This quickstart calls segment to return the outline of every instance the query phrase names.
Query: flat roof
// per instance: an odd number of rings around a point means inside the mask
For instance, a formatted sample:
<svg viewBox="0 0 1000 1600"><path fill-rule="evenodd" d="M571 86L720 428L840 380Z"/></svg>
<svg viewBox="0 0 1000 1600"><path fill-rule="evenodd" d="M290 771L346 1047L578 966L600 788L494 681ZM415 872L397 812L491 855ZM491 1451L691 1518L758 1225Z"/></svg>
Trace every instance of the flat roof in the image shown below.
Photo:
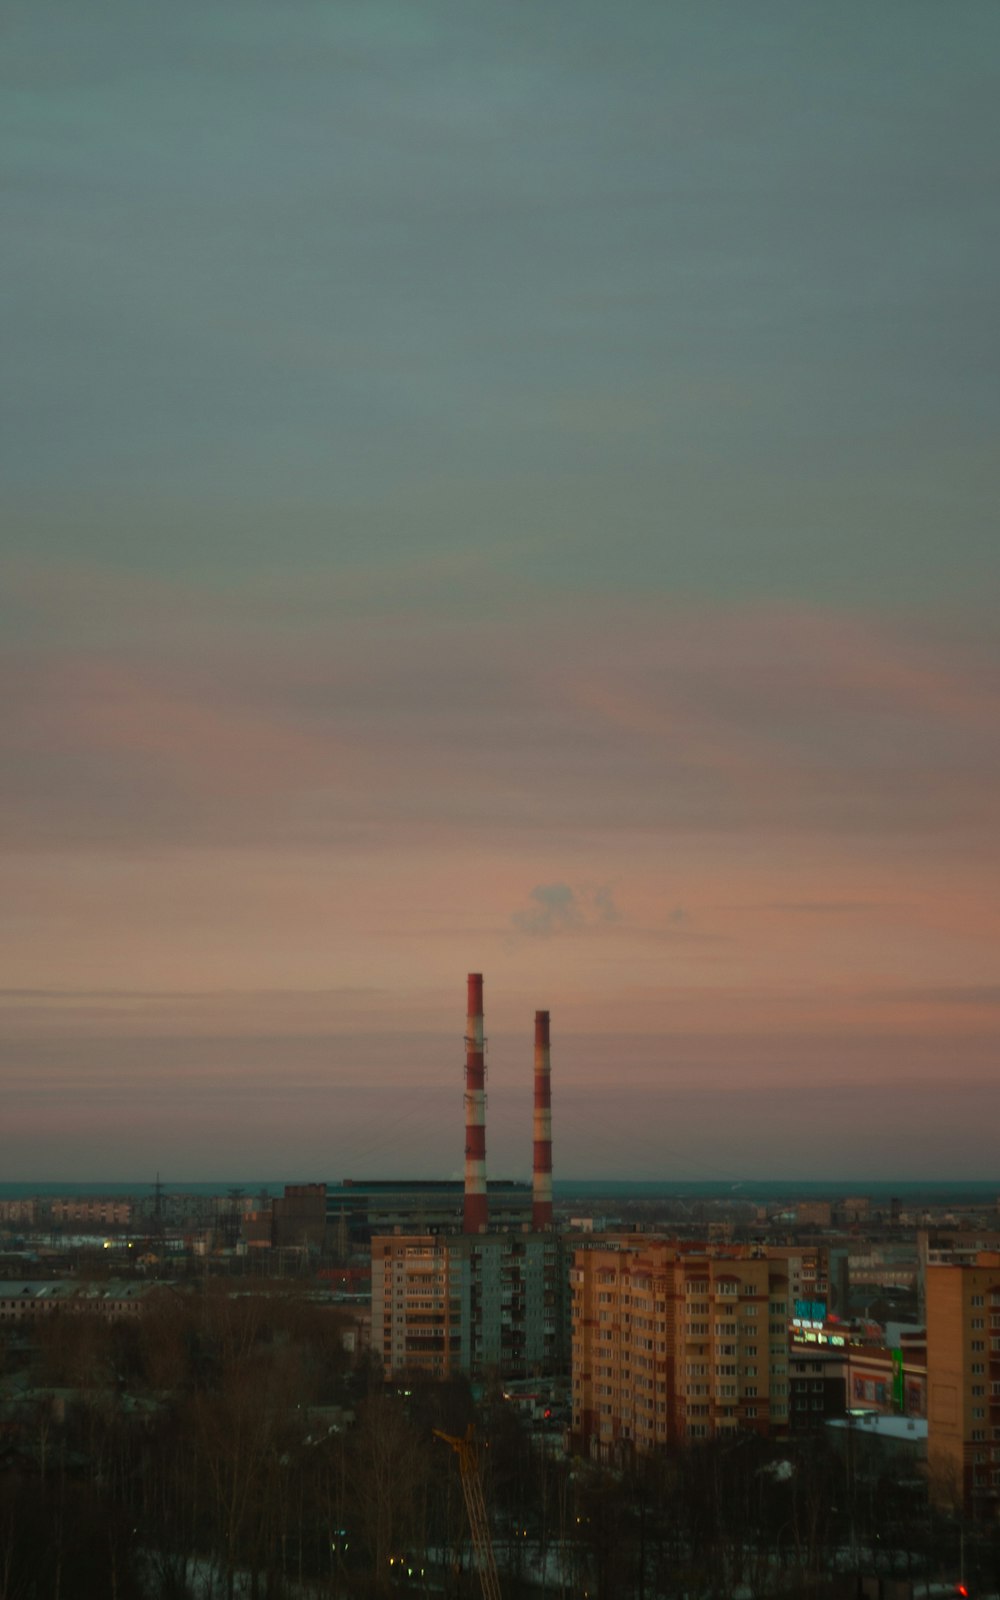
<svg viewBox="0 0 1000 1600"><path fill-rule="evenodd" d="M830 1419L825 1426L844 1430L849 1429L858 1434L869 1434L892 1439L917 1441L926 1440L928 1435L928 1421L923 1418L912 1418L870 1411L851 1414L843 1418Z"/></svg>

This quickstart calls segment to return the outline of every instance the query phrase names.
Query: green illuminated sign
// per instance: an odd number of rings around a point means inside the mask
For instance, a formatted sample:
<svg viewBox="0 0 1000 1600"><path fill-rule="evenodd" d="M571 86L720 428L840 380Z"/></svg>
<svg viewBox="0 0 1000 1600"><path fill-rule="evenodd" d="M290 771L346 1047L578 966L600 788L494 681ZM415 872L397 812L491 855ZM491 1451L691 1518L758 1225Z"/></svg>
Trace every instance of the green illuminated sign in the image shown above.
<svg viewBox="0 0 1000 1600"><path fill-rule="evenodd" d="M893 1367L893 1403L900 1412L904 1410L904 1371L902 1351L894 1348L891 1352Z"/></svg>

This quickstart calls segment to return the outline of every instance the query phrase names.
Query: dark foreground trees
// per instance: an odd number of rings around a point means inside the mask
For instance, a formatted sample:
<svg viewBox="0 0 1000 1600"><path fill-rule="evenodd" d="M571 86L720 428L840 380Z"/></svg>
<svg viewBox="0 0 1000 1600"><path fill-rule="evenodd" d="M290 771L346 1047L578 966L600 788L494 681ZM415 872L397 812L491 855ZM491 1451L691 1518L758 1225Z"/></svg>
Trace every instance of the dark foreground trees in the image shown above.
<svg viewBox="0 0 1000 1600"><path fill-rule="evenodd" d="M196 1295L165 1294L132 1326L53 1319L35 1337L29 1388L6 1406L0 1443L0 1600L219 1600L240 1594L263 1600L414 1592L477 1597L460 1483L450 1449L435 1439L434 1428L460 1435L474 1415L467 1385L419 1383L385 1386L376 1371L347 1368L336 1315L285 1289L237 1294L208 1282ZM498 1398L477 1410L482 1472L506 1600L543 1594L573 1600L649 1600L706 1597L829 1596L867 1576L904 1580L949 1575L960 1559L982 1585L995 1587L998 1551L953 1518L930 1516L919 1477L891 1464L841 1458L821 1441L795 1446L740 1435L604 1466L563 1456L556 1432L535 1434L509 1404Z"/></svg>
<svg viewBox="0 0 1000 1600"><path fill-rule="evenodd" d="M79 1316L53 1317L32 1332L29 1369L15 1375L0 1434L0 1600L182 1600L246 1596L261 1600L309 1594L381 1593L425 1579L432 1558L448 1572L464 1538L464 1508L447 1449L434 1440L434 1427L461 1432L472 1416L467 1385L424 1385L408 1393L387 1391L377 1370L348 1364L336 1313L279 1284L238 1293L209 1282L192 1294L161 1292L135 1324L107 1323Z"/></svg>

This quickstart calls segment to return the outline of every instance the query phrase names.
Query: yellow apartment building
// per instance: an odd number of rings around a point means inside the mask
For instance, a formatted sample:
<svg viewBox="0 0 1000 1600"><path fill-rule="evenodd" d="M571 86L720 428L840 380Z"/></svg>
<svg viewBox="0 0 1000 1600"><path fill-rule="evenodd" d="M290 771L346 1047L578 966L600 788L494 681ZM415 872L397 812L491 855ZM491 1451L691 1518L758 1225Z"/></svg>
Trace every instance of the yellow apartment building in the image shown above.
<svg viewBox="0 0 1000 1600"><path fill-rule="evenodd" d="M959 1505L980 1516L994 1516L1000 1508L1000 1253L983 1251L972 1262L928 1265L926 1272L928 1421L928 1459L933 1497L944 1507Z"/></svg>
<svg viewBox="0 0 1000 1600"><path fill-rule="evenodd" d="M651 1239L640 1243L623 1239L595 1249L577 1250L571 1271L573 1429L577 1447L602 1456L743 1430L766 1434L788 1426L788 1279L786 1263L770 1261L764 1249L734 1245L707 1246Z"/></svg>

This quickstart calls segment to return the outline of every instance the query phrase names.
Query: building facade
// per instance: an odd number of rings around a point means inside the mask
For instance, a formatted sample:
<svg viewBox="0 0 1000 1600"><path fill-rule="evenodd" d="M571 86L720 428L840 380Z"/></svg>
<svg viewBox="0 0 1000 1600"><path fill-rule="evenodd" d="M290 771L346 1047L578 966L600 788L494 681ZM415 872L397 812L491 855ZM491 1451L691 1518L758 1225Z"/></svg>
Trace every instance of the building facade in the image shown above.
<svg viewBox="0 0 1000 1600"><path fill-rule="evenodd" d="M95 1226L105 1228L110 1226L127 1227L132 1224L134 1208L132 1198L96 1197L71 1197L51 1200L49 1204L50 1219L53 1225Z"/></svg>
<svg viewBox="0 0 1000 1600"><path fill-rule="evenodd" d="M0 1323L18 1323L37 1320L60 1314L95 1317L107 1320L138 1317L150 1302L151 1297L169 1292L164 1285L146 1285L131 1281L88 1284L66 1279L53 1281L4 1282L0 1287Z"/></svg>
<svg viewBox="0 0 1000 1600"><path fill-rule="evenodd" d="M762 1434L786 1430L788 1422L788 1276L783 1262L771 1263L759 1248L734 1245L710 1247L654 1240L640 1242L621 1240L606 1247L577 1251L571 1271L573 1432L576 1448L602 1455L745 1430Z"/></svg>
<svg viewBox="0 0 1000 1600"><path fill-rule="evenodd" d="M927 1326L928 1455L932 1491L939 1503L949 1507L959 1502L972 1514L993 1516L1000 1508L1000 1253L982 1251L973 1263L929 1265L926 1274Z"/></svg>
<svg viewBox="0 0 1000 1600"><path fill-rule="evenodd" d="M286 1184L282 1197L274 1198L271 1205L271 1243L280 1248L299 1248L323 1252L326 1243L327 1187L325 1183Z"/></svg>
<svg viewBox="0 0 1000 1600"><path fill-rule="evenodd" d="M567 1365L563 1249L555 1234L510 1231L474 1234L377 1235L372 1241L372 1343L388 1376L419 1371L435 1377L496 1375L513 1378L555 1374Z"/></svg>

